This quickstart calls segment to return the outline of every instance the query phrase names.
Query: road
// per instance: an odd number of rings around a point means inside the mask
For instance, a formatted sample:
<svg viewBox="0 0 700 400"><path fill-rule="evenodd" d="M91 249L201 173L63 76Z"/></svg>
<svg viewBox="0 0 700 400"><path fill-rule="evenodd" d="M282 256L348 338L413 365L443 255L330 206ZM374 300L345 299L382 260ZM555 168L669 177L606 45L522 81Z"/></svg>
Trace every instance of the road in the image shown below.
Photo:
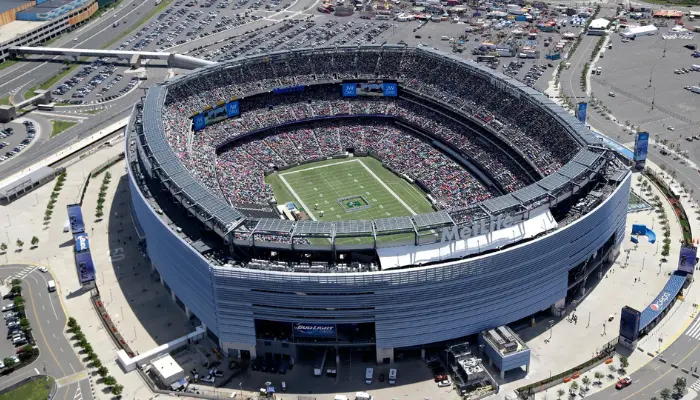
<svg viewBox="0 0 700 400"><path fill-rule="evenodd" d="M45 373L57 379L65 378L66 384L58 389L55 399L60 400L87 400L92 399L91 391L84 366L65 335L66 318L56 292L51 293L47 292L47 282L54 278L48 273L42 273L35 267L28 265L8 265L0 268L0 276L23 279L23 295L26 300L26 314L31 324L36 344L40 351L40 356L31 364L6 376L0 378L0 387L5 387L30 376Z"/></svg>
<svg viewBox="0 0 700 400"><path fill-rule="evenodd" d="M608 399L612 397L622 400L637 399L649 399L654 396L660 398L659 392L665 388L672 389L677 377L685 377L688 388L692 387L697 393L700 386L700 380L683 371L683 369L689 370L693 367L700 367L700 315L689 326L678 339L659 355L632 375L633 384L622 390L617 390L612 386L600 392L587 396L592 399ZM659 360L664 359L665 363Z"/></svg>

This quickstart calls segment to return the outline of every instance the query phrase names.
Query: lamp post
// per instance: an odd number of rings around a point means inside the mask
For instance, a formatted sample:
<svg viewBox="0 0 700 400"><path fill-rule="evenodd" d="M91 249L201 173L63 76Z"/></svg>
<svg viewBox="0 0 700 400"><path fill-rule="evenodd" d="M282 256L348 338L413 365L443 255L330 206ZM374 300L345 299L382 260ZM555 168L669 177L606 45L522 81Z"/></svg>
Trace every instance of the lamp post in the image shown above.
<svg viewBox="0 0 700 400"><path fill-rule="evenodd" d="M553 333L553 329L554 321L552 320L550 320L549 323L550 336L548 340L551 341Z"/></svg>

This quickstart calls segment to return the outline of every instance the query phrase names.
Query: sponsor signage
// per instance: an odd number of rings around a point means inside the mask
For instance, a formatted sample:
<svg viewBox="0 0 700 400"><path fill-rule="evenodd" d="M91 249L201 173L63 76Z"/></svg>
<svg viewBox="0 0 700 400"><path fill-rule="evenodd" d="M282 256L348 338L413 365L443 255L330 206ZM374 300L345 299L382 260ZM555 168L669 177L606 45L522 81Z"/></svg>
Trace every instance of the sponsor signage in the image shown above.
<svg viewBox="0 0 700 400"><path fill-rule="evenodd" d="M679 271L686 272L692 274L695 268L697 255L697 248L690 246L683 246L680 250L680 254L679 258L678 269Z"/></svg>
<svg viewBox="0 0 700 400"><path fill-rule="evenodd" d="M75 252L79 253L81 252L88 251L89 249L89 243L87 234L77 234L79 235L75 235L74 239L75 243Z"/></svg>
<svg viewBox="0 0 700 400"><path fill-rule="evenodd" d="M342 86L342 96L345 97L356 97L357 95L357 87L355 83L343 83Z"/></svg>
<svg viewBox="0 0 700 400"><path fill-rule="evenodd" d="M620 330L620 336L625 338L631 341L635 341L638 339L639 335L640 318L641 314L640 312L626 305L621 311Z"/></svg>
<svg viewBox="0 0 700 400"><path fill-rule="evenodd" d="M648 149L649 136L649 132L639 132L635 140L635 145L633 159L635 163L635 167L638 169L642 169L644 167Z"/></svg>
<svg viewBox="0 0 700 400"><path fill-rule="evenodd" d="M335 338L336 334L336 329L335 325L329 324L296 323L294 323L293 327L294 335L298 337L305 337L328 338Z"/></svg>
<svg viewBox="0 0 700 400"><path fill-rule="evenodd" d="M278 94L293 93L300 92L304 91L305 87L306 86L299 85L295 86L281 88L277 88L273 89L273 94Z"/></svg>
<svg viewBox="0 0 700 400"><path fill-rule="evenodd" d="M388 82L381 80L377 80L375 81L371 81L347 83L342 83L342 95L345 97L368 96L373 96L398 97L398 84L395 82Z"/></svg>
<svg viewBox="0 0 700 400"><path fill-rule="evenodd" d="M587 102L579 102L578 105L577 112L577 116L578 120L584 124L586 123Z"/></svg>
<svg viewBox="0 0 700 400"><path fill-rule="evenodd" d="M201 130L208 126L226 119L240 115L239 100L233 100L228 102L219 102L220 106L213 108L209 106L201 113L194 115L193 120L194 131L196 132Z"/></svg>
<svg viewBox="0 0 700 400"><path fill-rule="evenodd" d="M670 292L664 291L649 307L652 311L659 312L659 311L664 309L664 308L672 298L672 296Z"/></svg>
<svg viewBox="0 0 700 400"><path fill-rule="evenodd" d="M474 225L470 225L455 227L446 227L442 228L442 243L457 240L465 240L473 236L483 235L493 231L510 227L514 225L514 220L512 216L505 216L501 214L494 220L488 221L484 219Z"/></svg>

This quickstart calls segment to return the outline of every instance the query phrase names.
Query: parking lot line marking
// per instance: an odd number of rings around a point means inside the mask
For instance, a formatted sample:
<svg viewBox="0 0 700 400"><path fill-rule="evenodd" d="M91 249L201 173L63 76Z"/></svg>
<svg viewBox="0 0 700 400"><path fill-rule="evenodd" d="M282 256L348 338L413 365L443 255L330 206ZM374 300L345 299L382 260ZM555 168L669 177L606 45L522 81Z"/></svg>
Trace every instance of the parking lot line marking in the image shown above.
<svg viewBox="0 0 700 400"><path fill-rule="evenodd" d="M38 369L36 368L34 369L37 375L40 375L40 373Z"/></svg>
<svg viewBox="0 0 700 400"><path fill-rule="evenodd" d="M55 340L55 337L56 339L55 333L52 333L52 334Z"/></svg>
<svg viewBox="0 0 700 400"><path fill-rule="evenodd" d="M58 349L63 353L63 349L61 348Z"/></svg>

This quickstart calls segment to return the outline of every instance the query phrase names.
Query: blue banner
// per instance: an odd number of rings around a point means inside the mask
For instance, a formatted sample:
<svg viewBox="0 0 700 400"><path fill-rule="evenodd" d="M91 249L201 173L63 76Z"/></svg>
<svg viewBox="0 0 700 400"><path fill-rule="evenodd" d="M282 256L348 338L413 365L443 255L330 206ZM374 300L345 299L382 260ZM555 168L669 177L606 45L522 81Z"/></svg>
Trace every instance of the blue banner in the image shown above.
<svg viewBox="0 0 700 400"><path fill-rule="evenodd" d="M649 137L649 132L639 132L635 140L634 156L634 160L637 168L643 168L647 156Z"/></svg>
<svg viewBox="0 0 700 400"><path fill-rule="evenodd" d="M227 114L227 117L230 118L240 115L239 102L236 100L228 103L227 102L225 106Z"/></svg>
<svg viewBox="0 0 700 400"><path fill-rule="evenodd" d="M206 126L204 115L205 114L201 113L196 115L193 119L194 129L195 132L199 131L205 128Z"/></svg>
<svg viewBox="0 0 700 400"><path fill-rule="evenodd" d="M298 323L294 323L293 328L293 332L296 337L304 337L327 338L335 338L336 334L335 325L329 324L316 324Z"/></svg>
<svg viewBox="0 0 700 400"><path fill-rule="evenodd" d="M697 248L690 246L683 246L680 250L680 254L679 258L678 269L679 271L686 272L692 274L694 271L696 263L697 252Z"/></svg>
<svg viewBox="0 0 700 400"><path fill-rule="evenodd" d="M306 86L299 85L298 86L294 86L281 88L277 88L273 89L273 94L282 94L289 93L300 92L304 91L305 87Z"/></svg>
<svg viewBox="0 0 700 400"><path fill-rule="evenodd" d="M85 226L82 213L81 206L78 204L72 204L67 206L67 211L72 235L73 234L81 233L85 231Z"/></svg>
<svg viewBox="0 0 700 400"><path fill-rule="evenodd" d="M86 251L89 251L89 243L88 236L85 232L80 234L76 234L74 237L75 247L75 252L78 253Z"/></svg>
<svg viewBox="0 0 700 400"><path fill-rule="evenodd" d="M398 94L398 87L397 83L384 83L383 86L383 92L384 96L389 97L396 97Z"/></svg>
<svg viewBox="0 0 700 400"><path fill-rule="evenodd" d="M635 341L639 338L640 319L641 313L638 311L626 305L621 311L620 326L619 335L631 341Z"/></svg>
<svg viewBox="0 0 700 400"><path fill-rule="evenodd" d="M578 120L584 124L586 123L587 102L580 102L582 103L578 103L577 116Z"/></svg>
<svg viewBox="0 0 700 400"><path fill-rule="evenodd" d="M357 87L355 83L343 83L342 86L342 96L345 97L356 97L357 95Z"/></svg>

